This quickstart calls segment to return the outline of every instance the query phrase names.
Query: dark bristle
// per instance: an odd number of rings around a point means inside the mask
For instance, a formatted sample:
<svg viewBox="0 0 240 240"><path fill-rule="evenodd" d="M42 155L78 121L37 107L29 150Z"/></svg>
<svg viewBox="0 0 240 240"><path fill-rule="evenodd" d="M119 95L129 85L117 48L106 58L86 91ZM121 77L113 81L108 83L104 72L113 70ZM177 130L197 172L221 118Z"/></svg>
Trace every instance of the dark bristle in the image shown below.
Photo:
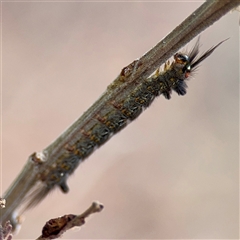
<svg viewBox="0 0 240 240"><path fill-rule="evenodd" d="M199 53L200 39L200 38L199 36L196 43L188 55L189 57L189 62L192 63Z"/></svg>
<svg viewBox="0 0 240 240"><path fill-rule="evenodd" d="M228 40L230 38L226 39L222 41L216 45L211 48L200 56L197 60L192 62L191 66L192 70L194 68L205 59L212 54L213 51L224 42ZM197 45L198 44L194 45L197 46ZM193 59L194 61L194 58Z"/></svg>

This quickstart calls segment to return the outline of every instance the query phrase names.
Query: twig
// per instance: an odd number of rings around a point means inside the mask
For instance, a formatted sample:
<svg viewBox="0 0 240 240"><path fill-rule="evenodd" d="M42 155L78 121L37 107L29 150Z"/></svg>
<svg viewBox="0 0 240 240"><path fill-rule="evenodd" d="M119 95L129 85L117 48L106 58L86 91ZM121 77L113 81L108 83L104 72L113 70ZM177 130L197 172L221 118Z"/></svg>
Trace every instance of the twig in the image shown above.
<svg viewBox="0 0 240 240"><path fill-rule="evenodd" d="M92 214L98 212L102 211L103 207L103 205L97 202L93 202L91 206L83 213L79 215L70 214L59 217L54 219L50 219L44 226L42 230L42 235L36 239L39 240L46 240L59 238L63 233L70 229L74 227L79 227L85 224L85 218L86 218Z"/></svg>
<svg viewBox="0 0 240 240"><path fill-rule="evenodd" d="M240 0L229 0L219 1L209 0L204 3L181 24L152 49L139 59L128 65L127 67L123 68L120 74L107 89L105 93L71 126L58 138L50 145L39 154L32 154L29 158L21 173L6 192L4 197L8 203L8 208L2 209L1 216L1 222L6 222L9 218L13 224L15 219L14 214L15 209L19 207L28 193L35 187L37 182L40 178L38 173L43 171L55 163L58 158L66 151L66 147L71 139L76 138L76 135L81 132L81 129L85 128L90 120L110 101L113 99L124 99L131 91L135 87L145 79L155 70L169 58L179 49L201 32L211 25L232 9L240 4ZM67 191L67 186L61 186L64 191Z"/></svg>

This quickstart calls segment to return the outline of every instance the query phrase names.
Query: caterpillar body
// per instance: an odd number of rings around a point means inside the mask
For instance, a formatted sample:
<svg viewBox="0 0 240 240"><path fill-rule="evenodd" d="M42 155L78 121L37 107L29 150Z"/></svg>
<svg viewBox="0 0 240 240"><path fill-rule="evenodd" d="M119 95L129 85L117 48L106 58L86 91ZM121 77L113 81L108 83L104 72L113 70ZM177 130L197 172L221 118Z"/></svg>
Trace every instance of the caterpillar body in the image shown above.
<svg viewBox="0 0 240 240"><path fill-rule="evenodd" d="M224 40L198 57L199 53L199 38L195 45L188 54L176 53L172 62L168 61L166 62L162 71L158 70L139 85L135 87L131 93L121 101L115 100L109 101L81 131L77 140L75 139L69 142L65 152L58 159L54 164L40 173L41 186L40 186L30 194L26 208L32 207L42 200L49 192L57 186L65 193L69 190L66 182L69 175L71 175L81 162L87 158L92 152L106 142L113 135L123 129L126 125L134 120L141 114L143 110L150 106L154 99L161 94L167 99L171 98L172 91L175 91L179 95L185 95L187 87L186 81L196 69L200 63L210 55Z"/></svg>

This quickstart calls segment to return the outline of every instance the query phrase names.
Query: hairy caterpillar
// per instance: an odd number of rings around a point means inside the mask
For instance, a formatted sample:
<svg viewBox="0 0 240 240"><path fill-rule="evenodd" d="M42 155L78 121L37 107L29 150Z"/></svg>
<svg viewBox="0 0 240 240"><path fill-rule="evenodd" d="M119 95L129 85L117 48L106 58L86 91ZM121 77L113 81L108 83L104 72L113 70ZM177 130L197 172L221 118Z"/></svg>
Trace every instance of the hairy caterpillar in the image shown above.
<svg viewBox="0 0 240 240"><path fill-rule="evenodd" d="M168 61L166 62L162 71L158 70L139 85L134 88L132 92L123 99L114 99L110 101L96 114L94 118L90 119L87 125L80 132L77 139L70 140L63 154L59 157L55 163L39 173L40 185L30 194L26 208L32 207L42 200L49 192L57 186L59 186L63 192L67 193L69 189L66 183L69 175L71 175L81 162L85 159L95 150L107 141L112 136L124 128L129 123L135 119L141 114L143 110L150 106L154 99L161 94L167 99L171 98L172 91L175 91L179 95L185 95L187 87L186 80L190 78L192 74L203 60L207 58L223 41L211 48L203 54L199 56L199 38L195 45L188 54L176 53L172 62Z"/></svg>

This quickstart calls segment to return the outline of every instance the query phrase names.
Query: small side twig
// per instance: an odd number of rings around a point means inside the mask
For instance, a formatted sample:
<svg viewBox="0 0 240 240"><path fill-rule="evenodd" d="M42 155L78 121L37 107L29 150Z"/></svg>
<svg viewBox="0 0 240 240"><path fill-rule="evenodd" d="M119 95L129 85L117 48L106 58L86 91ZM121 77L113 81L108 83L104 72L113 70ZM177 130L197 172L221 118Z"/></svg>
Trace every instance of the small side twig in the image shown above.
<svg viewBox="0 0 240 240"><path fill-rule="evenodd" d="M57 218L51 219L45 224L42 230L42 235L35 240L46 240L59 238L63 233L70 229L74 227L79 227L85 224L85 218L86 218L92 214L98 212L102 211L103 207L103 205L97 202L93 202L92 204L86 211L79 215L69 214L62 216Z"/></svg>

